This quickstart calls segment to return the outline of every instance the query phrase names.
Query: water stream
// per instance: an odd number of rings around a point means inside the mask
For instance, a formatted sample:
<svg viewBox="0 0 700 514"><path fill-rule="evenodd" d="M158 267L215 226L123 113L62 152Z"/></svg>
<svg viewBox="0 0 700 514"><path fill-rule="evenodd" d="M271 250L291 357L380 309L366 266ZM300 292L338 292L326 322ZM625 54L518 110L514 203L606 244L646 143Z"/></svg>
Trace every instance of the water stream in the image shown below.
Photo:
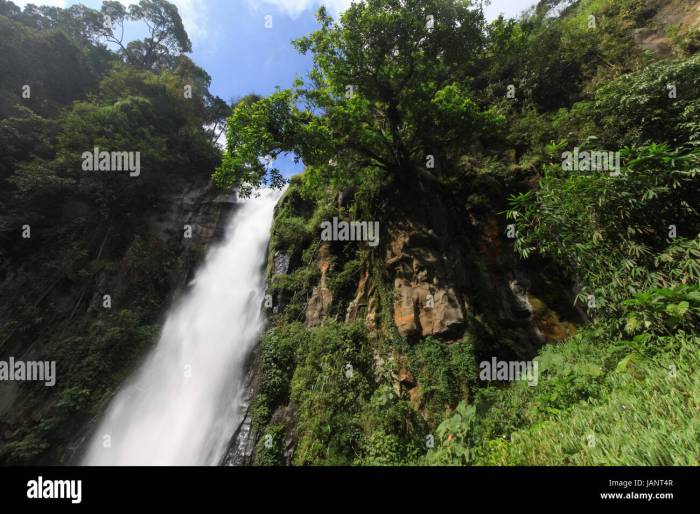
<svg viewBox="0 0 700 514"><path fill-rule="evenodd" d="M260 310L264 285L264 261L274 207L280 193L267 191L257 198L243 201L229 222L222 242L210 250L190 289L179 302L170 309L158 343L135 373L128 379L114 398L88 445L83 464L94 465L218 465L236 428L240 423L245 361L258 340L264 321Z"/></svg>

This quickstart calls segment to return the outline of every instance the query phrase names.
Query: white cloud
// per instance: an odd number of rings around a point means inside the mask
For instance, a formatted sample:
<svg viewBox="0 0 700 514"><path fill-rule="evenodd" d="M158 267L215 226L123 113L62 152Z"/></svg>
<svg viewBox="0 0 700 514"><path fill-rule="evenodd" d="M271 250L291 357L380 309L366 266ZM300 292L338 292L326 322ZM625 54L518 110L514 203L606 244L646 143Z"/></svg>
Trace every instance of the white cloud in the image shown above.
<svg viewBox="0 0 700 514"><path fill-rule="evenodd" d="M10 0L15 4L23 8L28 4L42 5L58 7L65 7L66 0Z"/></svg>
<svg viewBox="0 0 700 514"><path fill-rule="evenodd" d="M185 28L193 43L194 44L207 38L209 35L207 28L208 18L208 11L205 0L169 0L177 6Z"/></svg>
<svg viewBox="0 0 700 514"><path fill-rule="evenodd" d="M245 0L251 9L257 12L264 11L264 6L270 6L275 7L293 19L297 18L303 12L307 10L311 10L315 12L320 5L325 5L331 15L336 16L351 5L352 0Z"/></svg>
<svg viewBox="0 0 700 514"><path fill-rule="evenodd" d="M183 24L190 38L194 44L207 38L208 36L207 26L208 18L208 11L205 0L168 0L172 3L176 5L183 22ZM138 0L118 0L124 5L128 5L138 3Z"/></svg>
<svg viewBox="0 0 700 514"><path fill-rule="evenodd" d="M507 18L517 18L521 13L537 3L537 0L491 0L490 4L484 6L484 13L487 20L492 21L502 14Z"/></svg>
<svg viewBox="0 0 700 514"><path fill-rule="evenodd" d="M320 5L325 5L332 16L336 17L351 5L353 0L236 0L246 3L253 12L264 12L266 8L275 8L295 20L304 10L315 12ZM194 45L204 40L210 35L207 29L209 11L206 0L169 0L177 6L185 27ZM535 4L537 0L491 0L490 5L485 6L485 12L487 19L492 20L502 13L508 17L515 17L524 10ZM22 7L29 3L62 7L81 1L82 0L14 0L16 4ZM125 5L136 3L138 0L119 0ZM90 1L83 0L86 4L102 4L99 0Z"/></svg>
<svg viewBox="0 0 700 514"><path fill-rule="evenodd" d="M292 18L296 18L303 12L310 9L314 11L321 5L325 5L328 9L329 13L336 17L351 5L352 0L246 0L250 8L257 12L264 10L264 6L272 6L277 8ZM491 0L489 4L484 6L484 12L487 20L492 20L498 17L499 13L507 17L516 17L523 11L535 4L538 0Z"/></svg>

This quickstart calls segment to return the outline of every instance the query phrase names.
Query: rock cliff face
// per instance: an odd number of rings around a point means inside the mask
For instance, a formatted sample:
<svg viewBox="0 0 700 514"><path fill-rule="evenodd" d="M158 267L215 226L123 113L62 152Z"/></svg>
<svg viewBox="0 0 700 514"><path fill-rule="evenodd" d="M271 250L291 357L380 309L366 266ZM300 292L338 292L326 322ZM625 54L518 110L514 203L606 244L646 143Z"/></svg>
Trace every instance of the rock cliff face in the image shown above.
<svg viewBox="0 0 700 514"><path fill-rule="evenodd" d="M455 271L453 267L457 264L455 252L448 250L453 255L447 255L439 251L440 245L434 232L421 233L410 225L397 227L390 230L385 262L385 272L393 278L394 303L393 308L393 320L400 334L407 337L436 335L447 336L456 334L464 325L466 312L468 305L466 297L459 295L455 289Z"/></svg>
<svg viewBox="0 0 700 514"><path fill-rule="evenodd" d="M633 37L636 44L642 49L651 53L660 58L667 58L673 56L673 46L669 36L669 28L674 27L675 36L682 36L700 25L700 5L680 4L667 0L647 0L646 4L648 8L653 10L654 14L647 27L638 28L633 30Z"/></svg>
<svg viewBox="0 0 700 514"><path fill-rule="evenodd" d="M312 327L320 325L322 321L328 314L333 298L332 292L328 286L328 274L332 264L330 250L330 245L322 243L319 247L317 261L317 265L320 272L320 279L318 284L313 290L307 304L305 316L307 326Z"/></svg>
<svg viewBox="0 0 700 514"><path fill-rule="evenodd" d="M305 317L308 328L318 326L331 315L333 302L347 304L344 321L349 323L361 319L372 332L378 329L377 320L382 316L379 289L384 288L391 292L391 320L400 336L415 340L432 335L448 341L458 339L469 330L485 330L488 337L498 339L517 354L530 355L543 343L561 340L575 331L575 325L583 320L583 314L572 307L573 290L554 270L539 263L528 267L516 258L507 237L505 220L496 212L503 207L495 197L491 208L478 212L472 209L450 205L420 205L421 200L415 199L415 209L395 212L394 217L381 222L384 226L379 281L366 269L360 274L351 297L341 298L329 288L330 279L338 272L333 244L321 243L314 263L320 272L318 283L314 285L306 306Z"/></svg>
<svg viewBox="0 0 700 514"><path fill-rule="evenodd" d="M471 344L475 361L498 359L531 359L542 344L564 340L585 318L573 305L574 289L548 262L524 263L514 255L502 213L507 193L499 183L474 180L471 192L463 196L422 189L388 196L385 210L377 214L379 224L381 231L379 247L370 248L366 241L321 241L319 222L334 216L350 220L351 193L341 192L335 199L310 207L293 184L277 206L268 267L268 286L275 306L270 312L270 323L274 328L301 320L309 331L317 330L327 323L364 323L374 343L374 374L390 386L396 398L405 398L418 415L430 423L445 413L429 412L430 390L411 370L411 348L427 338L459 349ZM270 405L267 427L284 426L285 462L289 463L295 446L295 404L284 401ZM265 426L255 426L231 445L233 456L238 448L251 448L250 438L260 440ZM263 364L257 361L252 386L254 403L257 391L265 389ZM254 454L236 462L256 462ZM466 385L463 400L471 395ZM399 337L410 346L396 344ZM299 227L289 234L288 227Z"/></svg>

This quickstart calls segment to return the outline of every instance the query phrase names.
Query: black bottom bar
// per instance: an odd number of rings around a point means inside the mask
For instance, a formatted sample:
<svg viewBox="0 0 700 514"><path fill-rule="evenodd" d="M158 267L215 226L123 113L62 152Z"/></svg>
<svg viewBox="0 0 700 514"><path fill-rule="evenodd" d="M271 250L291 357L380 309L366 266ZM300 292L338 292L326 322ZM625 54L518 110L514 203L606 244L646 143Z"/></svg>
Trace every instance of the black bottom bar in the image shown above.
<svg viewBox="0 0 700 514"><path fill-rule="evenodd" d="M656 507L698 503L700 468L652 468L630 467L588 468L341 468L123 467L36 467L32 468L0 467L0 488L4 505L27 506L63 506L74 508L154 506L160 508L211 505L229 506L236 509L245 505L261 508L322 505L363 508L384 505L413 510L419 502L435 506L446 504L475 505L484 501L496 507L507 505L525 507L545 504L604 505L648 505ZM65 498L46 498L60 495Z"/></svg>

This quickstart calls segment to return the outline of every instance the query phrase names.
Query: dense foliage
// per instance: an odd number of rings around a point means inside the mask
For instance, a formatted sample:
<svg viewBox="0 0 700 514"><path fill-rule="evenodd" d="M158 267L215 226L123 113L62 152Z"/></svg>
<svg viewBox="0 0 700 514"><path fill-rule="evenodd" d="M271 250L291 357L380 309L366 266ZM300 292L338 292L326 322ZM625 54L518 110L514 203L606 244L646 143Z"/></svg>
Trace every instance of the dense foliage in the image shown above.
<svg viewBox="0 0 700 514"><path fill-rule="evenodd" d="M222 184L275 185L280 177L264 158L292 151L308 168L292 183L276 214L271 248L291 255L291 273L271 276L270 287L282 308L263 344L257 419L262 433L282 433L287 453L258 463L348 464L549 465L698 465L697 414L700 389L697 362L700 322L700 221L698 205L700 75L695 30L668 25L657 5L631 0L542 1L519 20L484 21L478 7L465 2L371 0L354 4L336 22L319 10L320 29L294 44L313 56L314 68L307 79L257 102L240 105L230 117L227 152L214 177ZM408 213L399 204L421 201L466 205L471 217L500 205L503 224L513 224L512 249L523 262L558 267L573 285L576 308L586 312L589 323L577 330L566 328L564 343L547 345L530 355L539 365L539 384L488 385L478 379L477 359L488 350L524 351L505 341L509 327L487 328L488 313L471 318L462 338L405 340L396 334L391 311L392 286L382 274L382 254L347 245L331 247L333 269L328 284L338 307L318 329L301 326L310 291L319 283L317 223L333 214L348 219L371 215L385 221ZM343 381L341 357L350 350L331 344L349 330L341 322L363 276L369 276L379 300L379 331L356 337L354 352L372 350L375 371L351 386ZM564 154L573 151L618 153L619 167L566 166ZM637 39L649 28L667 33L668 49L645 50ZM370 406L379 400L386 407L373 413ZM348 203L342 197L348 189L355 195ZM318 392L318 377L329 382ZM311 368L307 357L318 355Z"/></svg>
<svg viewBox="0 0 700 514"><path fill-rule="evenodd" d="M320 188L325 184L344 186L360 180L398 181L405 185L417 180L436 180L441 173L448 174L447 159L482 135L491 133L501 120L495 113L482 110L472 99L471 82L477 71L484 39L484 21L482 13L465 2L387 0L353 4L342 16L340 25L334 22L322 7L317 14L321 29L294 42L298 50L312 55L314 66L306 82L300 80L294 89L279 91L255 104L240 104L229 120L228 149L215 177L221 184L258 187L264 184L277 185L280 179L279 170L269 166L265 158L291 151L304 162L309 182ZM435 164L425 166L429 155Z"/></svg>
<svg viewBox="0 0 700 514"><path fill-rule="evenodd" d="M286 152L303 162L306 171L292 180L276 211L270 240L268 291L275 307L257 353L252 415L256 465L524 465L699 465L700 219L698 204L700 157L700 37L687 16L669 19L668 10L687 13L687 1L669 0L663 6L640 0L542 0L518 20L485 21L479 2L464 0L369 0L354 3L335 21L321 7L316 31L292 43L313 61L310 75L266 97L250 95L231 107L208 92L210 77L185 55L192 47L176 8L164 0L142 0L128 8L107 0L99 11L78 5L63 9L28 5L24 10L0 0L0 279L15 286L2 288L0 354L31 347L58 360L69 380L53 394L26 387L25 410L11 422L1 421L0 461L16 463L53 462L64 456L75 432L97 413L158 331L160 309L172 288L170 274L184 250L152 235L170 193L208 179L248 196L260 187L285 185L274 159ZM458 267L448 246L459 247L468 265L452 274L469 293L458 332L402 337L394 317L396 286L385 265L392 248L319 241L319 223L332 218L378 220L437 254L434 265ZM479 360L495 354L536 360L539 381L493 385L479 379ZM141 176L81 173L82 153L94 147L141 151ZM538 318L558 342L538 347L518 338L517 316ZM586 322L578 326L549 308L555 287L573 289L571 310ZM505 276L512 295L530 302L518 310L488 287L494 274ZM125 41L116 36L124 22L144 23L149 32L143 40ZM537 268L544 279L525 295L517 279L519 271ZM569 165L570 154L606 153L605 165ZM104 284L117 282L114 310L97 309ZM499 325L495 312L505 304L514 323ZM215 146L225 118L228 130L223 156ZM449 242L436 241L443 225L451 225ZM414 276L428 272L404 254ZM26 224L33 228L31 240L18 237ZM422 231L398 230L420 220ZM312 299L321 314L308 316Z"/></svg>
<svg viewBox="0 0 700 514"><path fill-rule="evenodd" d="M55 462L67 457L67 445L90 418L99 413L108 397L157 336L160 318L173 288L173 276L179 262L197 261L199 250L178 245L178 238L158 237L153 228L156 217L169 207L172 195L206 182L221 158L215 142L228 109L224 101L209 94L210 77L184 54L192 49L175 6L163 0L142 0L126 9L117 2L105 2L99 11L77 4L66 9L28 5L23 10L6 0L0 0L0 219L0 355L18 357L31 350L37 358L55 359L62 379L52 391L21 385L22 401L1 416L0 461L14 463ZM108 151L140 152L140 174L88 171L83 168L83 153L96 147ZM115 41L125 20L151 29L145 40ZM102 308L103 295L109 292L113 308ZM21 237L28 226L30 237Z"/></svg>

